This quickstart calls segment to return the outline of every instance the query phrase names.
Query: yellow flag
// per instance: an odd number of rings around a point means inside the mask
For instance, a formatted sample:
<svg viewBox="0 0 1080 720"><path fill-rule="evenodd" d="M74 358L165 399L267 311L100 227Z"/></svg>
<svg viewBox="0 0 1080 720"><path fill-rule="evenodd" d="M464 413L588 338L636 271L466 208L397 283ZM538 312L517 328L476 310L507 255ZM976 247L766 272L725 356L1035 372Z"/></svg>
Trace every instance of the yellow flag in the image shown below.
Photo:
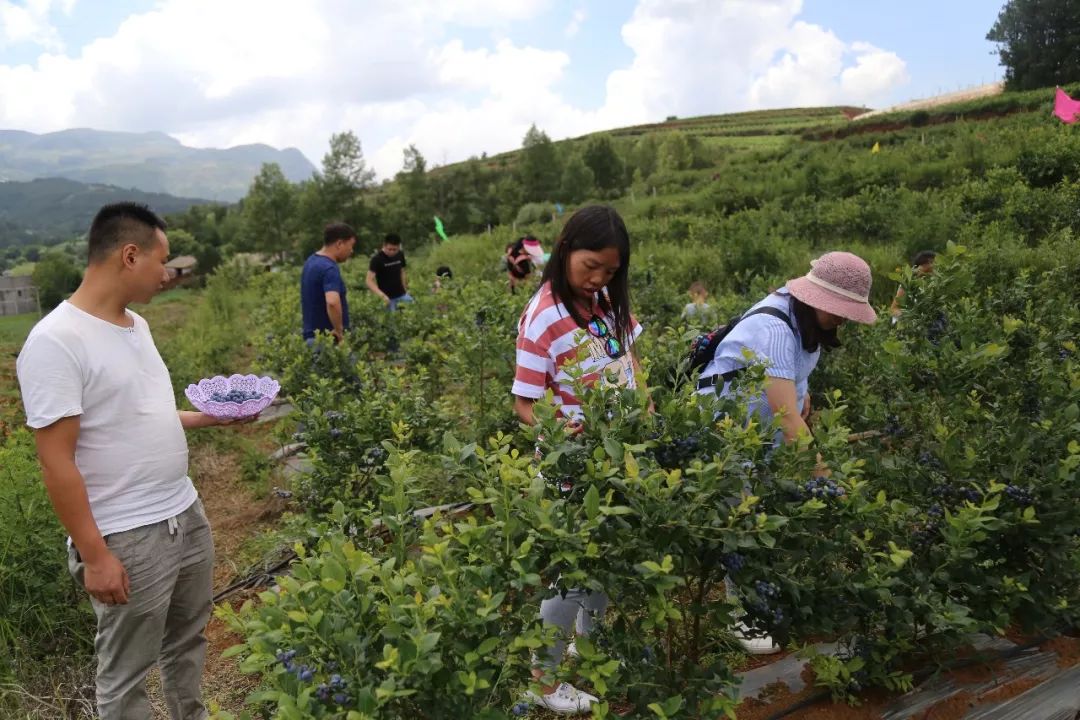
<svg viewBox="0 0 1080 720"><path fill-rule="evenodd" d="M876 141L871 150L872 154L876 154L880 152L880 144Z"/></svg>

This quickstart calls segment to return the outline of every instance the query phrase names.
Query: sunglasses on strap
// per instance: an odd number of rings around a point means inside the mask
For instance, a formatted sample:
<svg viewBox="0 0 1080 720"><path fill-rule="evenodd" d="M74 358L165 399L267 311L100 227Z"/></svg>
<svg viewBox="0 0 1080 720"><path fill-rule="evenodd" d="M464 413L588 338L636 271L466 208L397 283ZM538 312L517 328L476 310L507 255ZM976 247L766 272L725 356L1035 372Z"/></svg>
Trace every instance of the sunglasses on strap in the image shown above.
<svg viewBox="0 0 1080 720"><path fill-rule="evenodd" d="M613 336L609 327L603 318L594 314L588 323L586 328L590 335L599 339L603 340L606 352L611 359L616 359L622 356L624 352L622 345L617 338Z"/></svg>

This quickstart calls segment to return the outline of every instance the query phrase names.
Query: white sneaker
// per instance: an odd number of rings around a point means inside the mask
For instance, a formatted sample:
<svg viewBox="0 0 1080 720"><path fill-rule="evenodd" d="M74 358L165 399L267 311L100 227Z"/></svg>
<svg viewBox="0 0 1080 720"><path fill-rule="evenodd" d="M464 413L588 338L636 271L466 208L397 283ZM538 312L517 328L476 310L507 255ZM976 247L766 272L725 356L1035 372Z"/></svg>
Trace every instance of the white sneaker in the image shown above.
<svg viewBox="0 0 1080 720"><path fill-rule="evenodd" d="M553 692L542 696L530 691L525 692L525 700L529 702L545 708L556 714L565 715L583 715L591 712L591 704L599 702L598 698L587 693L578 690L568 683L563 682Z"/></svg>
<svg viewBox="0 0 1080 720"><path fill-rule="evenodd" d="M568 645L566 649L566 654L570 657L579 659L580 655L576 646L576 641L571 641Z"/></svg>
<svg viewBox="0 0 1080 720"><path fill-rule="evenodd" d="M732 627L732 633L746 652L752 655L766 655L778 653L782 650L774 641L770 635L751 637L751 631L744 623L740 622Z"/></svg>

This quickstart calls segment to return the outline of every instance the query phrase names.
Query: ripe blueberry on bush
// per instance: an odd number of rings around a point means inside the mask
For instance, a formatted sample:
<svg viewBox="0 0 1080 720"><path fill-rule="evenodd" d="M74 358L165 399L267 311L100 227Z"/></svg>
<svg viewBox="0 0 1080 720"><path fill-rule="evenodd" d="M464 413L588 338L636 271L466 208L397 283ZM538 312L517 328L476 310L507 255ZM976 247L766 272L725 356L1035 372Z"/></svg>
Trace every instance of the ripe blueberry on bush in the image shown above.
<svg viewBox="0 0 1080 720"><path fill-rule="evenodd" d="M820 499L827 499L840 497L846 495L846 490L842 487L838 486L832 479L823 477L818 477L812 479L805 484L804 489L805 496Z"/></svg>
<svg viewBox="0 0 1080 720"><path fill-rule="evenodd" d="M1008 498L1019 505L1028 506L1033 503L1033 496L1030 490L1011 484L1005 488L1005 493Z"/></svg>
<svg viewBox="0 0 1080 720"><path fill-rule="evenodd" d="M728 571L728 573L733 575L741 570L745 565L746 560L744 556L738 553L728 553L722 556L722 563Z"/></svg>

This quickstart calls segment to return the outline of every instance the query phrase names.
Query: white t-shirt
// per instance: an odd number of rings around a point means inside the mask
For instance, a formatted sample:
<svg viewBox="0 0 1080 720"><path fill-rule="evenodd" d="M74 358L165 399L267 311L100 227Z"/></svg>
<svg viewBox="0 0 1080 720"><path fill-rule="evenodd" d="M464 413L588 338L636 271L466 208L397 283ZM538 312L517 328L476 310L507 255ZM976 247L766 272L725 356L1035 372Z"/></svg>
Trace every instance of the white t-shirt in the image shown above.
<svg viewBox="0 0 1080 720"><path fill-rule="evenodd" d="M706 302L699 305L693 302L690 302L685 307L682 316L685 318L693 318L700 315L704 315L710 312L710 307Z"/></svg>
<svg viewBox="0 0 1080 720"><path fill-rule="evenodd" d="M67 417L81 416L75 459L84 480L92 513L102 536L159 522L184 512L198 496L188 474L188 451L167 368L157 350L145 319L127 310L135 325L127 329L95 317L65 301L33 327L17 360L17 371L29 427L39 430Z"/></svg>

